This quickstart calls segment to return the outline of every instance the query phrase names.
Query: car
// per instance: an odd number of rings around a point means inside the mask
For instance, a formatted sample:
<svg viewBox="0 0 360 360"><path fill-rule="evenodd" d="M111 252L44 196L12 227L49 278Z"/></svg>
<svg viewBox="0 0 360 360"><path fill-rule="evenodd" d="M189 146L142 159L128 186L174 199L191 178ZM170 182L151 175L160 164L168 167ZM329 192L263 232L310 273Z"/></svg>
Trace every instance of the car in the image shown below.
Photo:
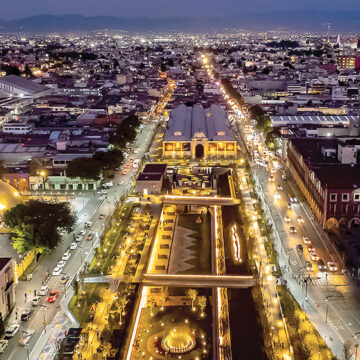
<svg viewBox="0 0 360 360"><path fill-rule="evenodd" d="M11 324L5 329L4 338L5 339L9 339L15 336L15 335L18 331L20 327L18 324Z"/></svg>
<svg viewBox="0 0 360 360"><path fill-rule="evenodd" d="M78 233L83 236L86 234L86 230L84 229L83 229Z"/></svg>
<svg viewBox="0 0 360 360"><path fill-rule="evenodd" d="M311 262L309 261L305 261L305 267L306 271L313 271L313 266Z"/></svg>
<svg viewBox="0 0 360 360"><path fill-rule="evenodd" d="M99 214L99 218L100 220L104 219L105 215L103 214Z"/></svg>
<svg viewBox="0 0 360 360"><path fill-rule="evenodd" d="M315 251L310 251L309 254L312 261L317 261L319 260L319 256L317 255Z"/></svg>
<svg viewBox="0 0 360 360"><path fill-rule="evenodd" d="M71 253L67 251L67 252L63 254L65 255L63 255L61 260L65 261L69 260L70 256L71 258Z"/></svg>
<svg viewBox="0 0 360 360"><path fill-rule="evenodd" d="M303 252L303 246L300 244L299 243L296 247L297 250L301 252Z"/></svg>
<svg viewBox="0 0 360 360"><path fill-rule="evenodd" d="M62 260L58 262L57 267L62 268L66 265L66 261Z"/></svg>
<svg viewBox="0 0 360 360"><path fill-rule="evenodd" d="M275 180L273 175L270 175L269 180L269 182L274 182Z"/></svg>
<svg viewBox="0 0 360 360"><path fill-rule="evenodd" d="M53 270L52 275L57 276L61 274L62 270L62 268L56 266Z"/></svg>
<svg viewBox="0 0 360 360"><path fill-rule="evenodd" d="M281 197L279 193L277 191L274 195L274 199L277 200L279 200Z"/></svg>
<svg viewBox="0 0 360 360"><path fill-rule="evenodd" d="M287 180L287 176L284 174L282 174L282 180Z"/></svg>
<svg viewBox="0 0 360 360"><path fill-rule="evenodd" d="M281 185L277 185L277 190L279 191L283 190L283 187Z"/></svg>
<svg viewBox="0 0 360 360"><path fill-rule="evenodd" d="M0 354L4 352L8 345L8 340L0 340Z"/></svg>
<svg viewBox="0 0 360 360"><path fill-rule="evenodd" d="M327 262L327 268L331 271L337 271L338 269L337 265L333 262Z"/></svg>
<svg viewBox="0 0 360 360"><path fill-rule="evenodd" d="M307 248L309 252L315 252L315 248L313 247L312 243L308 243L310 244L307 244Z"/></svg>
<svg viewBox="0 0 360 360"><path fill-rule="evenodd" d="M319 259L317 263L318 267L320 271L325 271L327 268L323 260L321 259Z"/></svg>
<svg viewBox="0 0 360 360"><path fill-rule="evenodd" d="M34 333L34 330L30 329L26 331L23 331L23 336L19 339L18 344L24 346L28 345Z"/></svg>
<svg viewBox="0 0 360 360"><path fill-rule="evenodd" d="M304 241L305 245L310 245L311 243L311 239L310 241L309 237L305 236L303 238L303 243Z"/></svg>
<svg viewBox="0 0 360 360"><path fill-rule="evenodd" d="M297 217L297 222L300 223L304 223L304 219L300 216Z"/></svg>
<svg viewBox="0 0 360 360"><path fill-rule="evenodd" d="M21 314L21 321L25 321L29 320L30 317L33 312L33 310L31 309L28 309L24 310Z"/></svg>
<svg viewBox="0 0 360 360"><path fill-rule="evenodd" d="M72 242L70 245L70 250L75 250L77 248L78 244L76 242Z"/></svg>
<svg viewBox="0 0 360 360"><path fill-rule="evenodd" d="M84 225L86 229L87 228L90 228L92 226L92 222L90 221L86 221Z"/></svg>
<svg viewBox="0 0 360 360"><path fill-rule="evenodd" d="M49 295L46 299L47 302L54 303L58 297L59 295L59 291L57 290L52 290L49 294Z"/></svg>
<svg viewBox="0 0 360 360"><path fill-rule="evenodd" d="M297 198L296 197L289 194L289 198L291 203L297 203Z"/></svg>
<svg viewBox="0 0 360 360"><path fill-rule="evenodd" d="M86 238L87 241L91 241L93 239L94 235L93 233L89 233Z"/></svg>
<svg viewBox="0 0 360 360"><path fill-rule="evenodd" d="M66 284L66 283L68 280L69 276L67 275L62 275L60 281L61 284Z"/></svg>
<svg viewBox="0 0 360 360"><path fill-rule="evenodd" d="M287 222L291 222L291 218L289 216L285 216L284 221Z"/></svg>
<svg viewBox="0 0 360 360"><path fill-rule="evenodd" d="M287 206L289 210L290 209L291 211L292 207L292 204L289 202Z"/></svg>
<svg viewBox="0 0 360 360"><path fill-rule="evenodd" d="M44 285L46 286L44 286L39 290L38 294L39 296L43 296L47 295L49 289L48 286Z"/></svg>
<svg viewBox="0 0 360 360"><path fill-rule="evenodd" d="M295 227L294 226L290 226L289 230L291 234L292 233L296 233L297 232Z"/></svg>
<svg viewBox="0 0 360 360"><path fill-rule="evenodd" d="M41 298L40 296L36 296L32 299L31 304L34 308L35 307L39 305L40 303Z"/></svg>
<svg viewBox="0 0 360 360"><path fill-rule="evenodd" d="M75 241L80 242L83 238L79 233L77 236L76 234Z"/></svg>

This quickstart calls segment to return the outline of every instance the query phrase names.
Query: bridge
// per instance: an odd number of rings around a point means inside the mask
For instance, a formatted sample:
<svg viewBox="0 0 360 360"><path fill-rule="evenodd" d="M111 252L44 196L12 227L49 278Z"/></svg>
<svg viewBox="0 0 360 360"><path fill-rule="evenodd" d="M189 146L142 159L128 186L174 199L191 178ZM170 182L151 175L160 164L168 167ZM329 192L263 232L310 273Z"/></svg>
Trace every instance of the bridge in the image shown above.
<svg viewBox="0 0 360 360"><path fill-rule="evenodd" d="M202 196L170 195L164 195L159 197L160 201L165 204L184 205L193 205L208 206L212 206L217 205L222 206L238 204L241 203L239 199L229 197L207 196Z"/></svg>
<svg viewBox="0 0 360 360"><path fill-rule="evenodd" d="M145 286L162 286L177 287L210 288L218 287L231 288L248 288L254 286L256 282L255 278L251 276L240 276L218 275L196 275L162 274L145 274L141 283Z"/></svg>

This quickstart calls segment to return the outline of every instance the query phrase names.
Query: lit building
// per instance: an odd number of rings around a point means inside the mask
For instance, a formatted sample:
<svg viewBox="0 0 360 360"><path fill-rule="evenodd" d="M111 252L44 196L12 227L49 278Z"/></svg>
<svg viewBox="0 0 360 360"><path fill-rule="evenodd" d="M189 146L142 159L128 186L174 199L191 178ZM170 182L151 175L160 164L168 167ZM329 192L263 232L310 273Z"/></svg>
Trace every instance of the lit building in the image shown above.
<svg viewBox="0 0 360 360"><path fill-rule="evenodd" d="M348 55L342 55L337 57L337 65L342 69L359 69L360 67L360 56Z"/></svg>
<svg viewBox="0 0 360 360"><path fill-rule="evenodd" d="M14 266L12 258L6 257L0 257L0 283L1 287L0 306L0 312L3 319L6 318L14 306L15 305L15 301Z"/></svg>
<svg viewBox="0 0 360 360"><path fill-rule="evenodd" d="M192 107L188 107L183 104L172 110L163 139L163 155L167 157L189 157L193 158L224 157L232 157L236 156L236 140L231 129L231 126L225 110L214 104L205 109L200 105L195 105Z"/></svg>

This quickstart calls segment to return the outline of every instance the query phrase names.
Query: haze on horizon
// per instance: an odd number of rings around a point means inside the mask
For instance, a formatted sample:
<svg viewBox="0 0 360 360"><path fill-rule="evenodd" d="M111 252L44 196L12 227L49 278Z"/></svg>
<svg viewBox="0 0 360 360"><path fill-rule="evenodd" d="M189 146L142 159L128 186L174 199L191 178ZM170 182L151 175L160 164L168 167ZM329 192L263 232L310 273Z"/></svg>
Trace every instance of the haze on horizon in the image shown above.
<svg viewBox="0 0 360 360"><path fill-rule="evenodd" d="M199 17L226 16L247 13L288 10L345 11L360 10L360 2L357 3L353 0L306 0L302 1L294 0L225 0L221 1L217 0L121 0L64 0L60 1L56 0L0 0L0 5L1 11L0 18L4 20L9 20L44 14L58 15L69 14L78 14L86 16L109 15L120 17L143 17L154 18L177 17Z"/></svg>

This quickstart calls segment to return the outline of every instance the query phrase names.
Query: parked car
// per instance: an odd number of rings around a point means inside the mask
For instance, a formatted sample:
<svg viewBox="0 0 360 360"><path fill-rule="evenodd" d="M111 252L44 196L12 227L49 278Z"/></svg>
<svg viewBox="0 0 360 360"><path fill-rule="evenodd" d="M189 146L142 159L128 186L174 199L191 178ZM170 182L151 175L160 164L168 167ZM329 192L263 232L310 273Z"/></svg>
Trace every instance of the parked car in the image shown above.
<svg viewBox="0 0 360 360"><path fill-rule="evenodd" d="M76 242L72 242L70 245L70 250L75 250L77 248L78 244Z"/></svg>
<svg viewBox="0 0 360 360"><path fill-rule="evenodd" d="M43 296L47 295L49 289L48 286L44 286L39 290L38 294L39 296Z"/></svg>
<svg viewBox="0 0 360 360"><path fill-rule="evenodd" d="M86 238L86 240L91 241L93 239L94 235L93 233L89 233Z"/></svg>
<svg viewBox="0 0 360 360"><path fill-rule="evenodd" d="M27 309L23 311L21 315L21 321L25 321L29 320L30 317L33 312L32 309Z"/></svg>
<svg viewBox="0 0 360 360"><path fill-rule="evenodd" d="M76 234L75 241L80 242L81 241L83 237L79 234L77 236Z"/></svg>
<svg viewBox="0 0 360 360"><path fill-rule="evenodd" d="M34 333L34 330L30 329L25 332L23 332L23 336L20 339L18 343L19 345L26 346L30 341Z"/></svg>
<svg viewBox="0 0 360 360"><path fill-rule="evenodd" d="M333 262L327 262L327 266L330 271L337 271L338 269L337 265Z"/></svg>
<svg viewBox="0 0 360 360"><path fill-rule="evenodd" d="M300 244L299 243L296 247L297 250L301 252L303 252L303 246Z"/></svg>
<svg viewBox="0 0 360 360"><path fill-rule="evenodd" d="M57 299L59 295L59 291L57 290L52 290L49 294L49 295L46 300L47 302L54 303Z"/></svg>
<svg viewBox="0 0 360 360"><path fill-rule="evenodd" d="M65 261L69 260L70 256L71 258L71 253L67 251L68 252L64 253L63 257L62 255L62 260Z"/></svg>
<svg viewBox="0 0 360 360"><path fill-rule="evenodd" d="M66 261L62 260L58 262L57 267L62 268L66 265Z"/></svg>
<svg viewBox="0 0 360 360"><path fill-rule="evenodd" d="M86 230L84 229L83 229L78 233L83 236L86 234Z"/></svg>
<svg viewBox="0 0 360 360"><path fill-rule="evenodd" d="M0 340L0 354L4 352L8 345L8 340Z"/></svg>
<svg viewBox="0 0 360 360"><path fill-rule="evenodd" d="M18 331L20 327L18 324L11 324L5 329L4 338L5 339L9 339L15 336L15 335Z"/></svg>
<svg viewBox="0 0 360 360"><path fill-rule="evenodd" d="M57 276L61 274L62 270L63 269L59 267L55 267L53 270L52 275Z"/></svg>
<svg viewBox="0 0 360 360"><path fill-rule="evenodd" d="M40 300L41 300L40 296L36 296L32 299L31 304L34 308L35 307L39 305L40 304Z"/></svg>
<svg viewBox="0 0 360 360"><path fill-rule="evenodd" d="M84 225L86 229L87 228L90 228L92 226L92 222L90 221L86 221Z"/></svg>

